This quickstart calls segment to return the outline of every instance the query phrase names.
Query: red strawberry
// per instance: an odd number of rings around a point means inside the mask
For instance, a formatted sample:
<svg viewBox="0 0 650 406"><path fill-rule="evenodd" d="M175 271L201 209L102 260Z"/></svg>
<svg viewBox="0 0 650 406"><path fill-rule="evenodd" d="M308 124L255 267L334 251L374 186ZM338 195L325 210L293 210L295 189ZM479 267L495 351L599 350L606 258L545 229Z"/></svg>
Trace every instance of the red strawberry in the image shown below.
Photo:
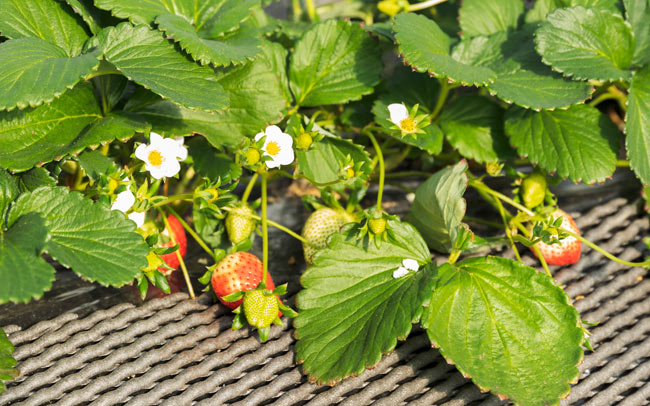
<svg viewBox="0 0 650 406"><path fill-rule="evenodd" d="M581 252L581 241L574 237L569 236L555 244L548 244L541 242L535 244L540 251L546 262L551 265L559 265L561 266L574 264L579 260ZM579 229L573 219L567 213L558 208L552 215L553 219L563 217L561 227L576 234L580 235Z"/></svg>
<svg viewBox="0 0 650 406"><path fill-rule="evenodd" d="M178 251L183 259L185 258L187 247L187 242L185 230L179 220L174 216L170 214L168 220L171 231L167 229L163 230L163 235L170 237L168 241L157 246L162 247L172 247L175 245L171 239L171 235L173 235L176 242L179 246ZM174 269L178 268L180 264L176 252L160 255L160 258L169 266ZM171 272L161 267L157 269L165 274Z"/></svg>
<svg viewBox="0 0 650 406"><path fill-rule="evenodd" d="M236 252L225 257L216 265L211 278L211 284L217 296L222 303L231 309L235 309L242 303L241 299L235 302L226 302L222 298L230 294L241 291L248 291L257 287L261 281L263 276L263 264L256 256L246 252ZM267 275L266 290L274 290L275 287L270 275Z"/></svg>

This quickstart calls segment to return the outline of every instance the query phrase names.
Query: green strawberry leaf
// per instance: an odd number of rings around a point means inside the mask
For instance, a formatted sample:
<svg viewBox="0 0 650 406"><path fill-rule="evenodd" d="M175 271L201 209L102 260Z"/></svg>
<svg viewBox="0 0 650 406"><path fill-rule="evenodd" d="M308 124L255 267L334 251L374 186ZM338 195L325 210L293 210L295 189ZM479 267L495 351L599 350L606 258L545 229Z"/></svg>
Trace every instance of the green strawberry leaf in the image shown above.
<svg viewBox="0 0 650 406"><path fill-rule="evenodd" d="M216 181L220 179L222 184L227 184L240 178L242 174L242 169L229 155L219 152L202 137L192 137L187 143L189 155L193 158L193 165L198 174L211 180Z"/></svg>
<svg viewBox="0 0 650 406"><path fill-rule="evenodd" d="M215 38L220 37L239 28L241 23L249 18L253 13L253 8L260 5L259 0L213 0L205 3L213 3L209 6L203 6L204 12L199 13L198 23L196 25L201 36L205 38Z"/></svg>
<svg viewBox="0 0 650 406"><path fill-rule="evenodd" d="M558 9L547 16L547 20L536 32L537 50L546 64L551 65L553 69L575 79L622 80L626 80L630 78L629 68L632 62L635 47L634 36L629 26L620 15L599 9L578 6L567 9Z"/></svg>
<svg viewBox="0 0 650 406"><path fill-rule="evenodd" d="M462 95L444 109L439 119L442 129L449 143L465 157L481 163L490 163L506 160L515 156L504 133L503 124L503 109L497 104L484 97L472 95Z"/></svg>
<svg viewBox="0 0 650 406"><path fill-rule="evenodd" d="M380 361L382 354L394 350L398 339L404 340L411 331L412 323L418 321L425 300L430 297L436 266L430 263L430 255L425 243L410 224L389 220L390 233L387 241L383 241L380 249L365 239L358 240L356 236L358 232L353 225L345 226L343 232L337 233L330 238L329 247L322 250L315 256L314 265L308 269L300 279L304 289L298 294L297 305L300 311L294 323L298 340L296 347L296 358L313 381L333 383L351 375L357 375ZM420 264L420 270L395 279L392 274L401 266L404 259L414 259Z"/></svg>
<svg viewBox="0 0 650 406"><path fill-rule="evenodd" d="M87 280L96 281L103 285L118 287L131 282L147 264L146 256L149 250L142 237L134 232L135 224L119 211L113 211L99 203L94 203L79 193L70 191L64 187L42 187L31 192L22 194L16 201L9 212L8 223L11 227L20 216L34 212L42 214L46 221L51 237L44 248L53 258Z"/></svg>
<svg viewBox="0 0 650 406"><path fill-rule="evenodd" d="M377 44L358 24L339 20L328 20L313 26L296 44L291 59L289 74L292 89L297 104L303 107L345 103L352 100L357 100L373 91L373 87L378 83L381 70L380 52Z"/></svg>
<svg viewBox="0 0 650 406"><path fill-rule="evenodd" d="M542 63L540 56L534 50L534 45L532 33L525 30L508 33L502 32L487 37L483 36L461 41L453 51L452 56L463 63L490 68L498 74L495 81L488 85L488 89L492 94L509 103L514 103L523 107L536 109L566 107L583 101L591 96L593 89L588 83L569 80Z"/></svg>
<svg viewBox="0 0 650 406"><path fill-rule="evenodd" d="M76 14L79 15L89 28L92 34L96 34L100 32L102 28L95 17L93 15L97 10L92 7L92 5L87 5L82 2L82 0L64 0Z"/></svg>
<svg viewBox="0 0 650 406"><path fill-rule="evenodd" d="M506 31L517 28L518 21L524 10L524 3L520 0L494 0L490 1L480 0L464 0L459 11L459 21L463 37L472 37L480 35L489 35L501 31Z"/></svg>
<svg viewBox="0 0 650 406"><path fill-rule="evenodd" d="M253 59L260 51L261 40L255 37L257 33L255 29L240 29L217 39L208 39L201 37L193 25L183 17L167 13L155 17L158 28L166 33L196 60L203 64L211 64L215 66L226 66L232 64L241 64Z"/></svg>
<svg viewBox="0 0 650 406"><path fill-rule="evenodd" d="M4 36L11 39L28 38L40 38L60 47L68 57L78 56L81 52L85 42L89 38L82 23L68 7L64 2L53 0L2 0L2 13L0 13L0 32Z"/></svg>
<svg viewBox="0 0 650 406"><path fill-rule="evenodd" d="M137 114L117 110L110 113L90 124L81 134L75 144L82 142L86 145L96 145L117 139L125 141L134 136L135 133L143 133L147 132L151 129L151 125L146 122L144 118Z"/></svg>
<svg viewBox="0 0 650 406"><path fill-rule="evenodd" d="M89 178L95 181L99 180L102 175L115 171L116 167L114 161L110 158L104 155L100 151L88 150L81 153L78 157L78 161L81 168L85 171Z"/></svg>
<svg viewBox="0 0 650 406"><path fill-rule="evenodd" d="M626 12L627 20L631 25L633 30L636 45L634 52L633 64L640 66L650 63L650 3L646 0L624 0Z"/></svg>
<svg viewBox="0 0 650 406"><path fill-rule="evenodd" d="M449 252L455 244L458 234L458 229L465 214L466 203L463 197L468 181L466 173L467 163L463 160L454 166L443 169L435 173L416 190L415 197L408 218L423 236L429 247L440 252Z"/></svg>
<svg viewBox="0 0 650 406"><path fill-rule="evenodd" d="M0 304L8 301L19 302L28 302L32 299L41 297L44 291L49 290L55 277L55 270L40 255L45 245L49 235L44 219L37 213L28 213L9 221L9 230L0 232Z"/></svg>
<svg viewBox="0 0 650 406"><path fill-rule="evenodd" d="M85 141L79 134L86 126L102 117L91 85L87 83L81 83L50 103L33 108L0 113L0 166L14 170L26 170L41 162L47 162L69 153L78 151L93 144Z"/></svg>
<svg viewBox="0 0 650 406"><path fill-rule="evenodd" d="M644 184L650 184L650 65L637 73L632 81L628 98L628 105L625 130L626 134L626 144L627 152L631 167Z"/></svg>
<svg viewBox="0 0 650 406"><path fill-rule="evenodd" d="M511 37L509 33L501 31L489 36L479 36L468 39L464 39L457 44L453 49L451 55L453 59L464 64L476 66L482 66L490 69L498 74L506 74L516 72L520 67L521 63L510 57L514 47L508 47L508 41Z"/></svg>
<svg viewBox="0 0 650 406"><path fill-rule="evenodd" d="M538 112L516 108L509 109L506 115L505 128L512 144L521 156L527 157L534 164L538 164L548 172L556 172L562 178L568 178L575 182L593 183L603 181L615 171L616 158L620 140L620 134L617 128L608 117L600 113L596 108L586 105L575 105L566 110L546 111Z"/></svg>
<svg viewBox="0 0 650 406"><path fill-rule="evenodd" d="M123 19L128 19L134 24L143 24L147 25L153 22L156 16L166 13L173 13L190 18L194 17L195 9L195 2L192 0L151 0L143 1L121 0L94 0L95 6L101 9L110 11L116 17ZM223 1L214 1L210 0L200 2L203 10Z"/></svg>
<svg viewBox="0 0 650 406"><path fill-rule="evenodd" d="M534 23L544 21L546 20L546 16L557 8L569 8L577 6L581 6L587 8L597 8L620 14L619 0L536 0L531 10L526 14L525 21L527 23Z"/></svg>
<svg viewBox="0 0 650 406"><path fill-rule="evenodd" d="M4 331L0 328L0 394L6 390L5 384L1 381L6 381L15 379L19 375L19 371L14 368L18 362L11 356L14 351L14 347L7 337Z"/></svg>
<svg viewBox="0 0 650 406"><path fill-rule="evenodd" d="M355 174L359 179L366 180L371 171L369 155L362 147L348 140L327 136L312 145L308 151L296 150L296 155L299 169L301 174L311 182L318 186L323 186L343 180L344 173L343 169L347 164L347 157L350 156L355 164L359 163L363 164L360 169L360 173Z"/></svg>
<svg viewBox="0 0 650 406"><path fill-rule="evenodd" d="M265 53L244 66L228 68L217 76L218 82L230 96L230 106L227 110L214 114L186 109L164 101L133 108L151 124L154 131L170 136L177 135L202 134L214 146L219 148L225 145L234 146L240 143L245 136L253 136L264 129L266 125L280 121L283 117L282 111L286 104L279 77L271 68L271 64Z"/></svg>
<svg viewBox="0 0 650 406"><path fill-rule="evenodd" d="M45 168L40 167L36 167L24 172L15 175L15 180L21 193L31 191L42 186L55 186L56 181Z"/></svg>
<svg viewBox="0 0 650 406"><path fill-rule="evenodd" d="M265 41L262 47L262 51L271 68L271 70L276 76L280 84L284 98L288 107L293 100L293 96L289 87L289 81L287 71L287 60L288 52L281 44L269 41Z"/></svg>
<svg viewBox="0 0 650 406"><path fill-rule="evenodd" d="M464 85L485 85L492 82L495 78L495 72L486 67L469 65L458 61L450 55L451 40L434 21L422 15L410 13L398 14L394 19L395 23L394 28L396 40L399 45L399 51L407 64L420 72L427 72L433 75L446 77L453 82L459 82Z"/></svg>
<svg viewBox="0 0 650 406"><path fill-rule="evenodd" d="M470 376L479 387L507 397L515 403L530 406L540 406L556 404L570 392L570 382L577 381L579 374L577 366L583 359L582 343L584 338L579 315L566 294L552 279L519 262L497 257L467 259L454 265L446 264L439 268L437 283L428 306L421 320L434 346L438 347L448 362L453 362L464 375Z"/></svg>
<svg viewBox="0 0 650 406"><path fill-rule="evenodd" d="M99 66L99 50L95 48L89 52L80 56L68 57L63 49L47 41L37 38L24 38L6 41L0 45L0 63L3 67L3 73L0 77L0 110L10 110L16 107L21 109L29 106L34 107L58 97Z"/></svg>
<svg viewBox="0 0 650 406"><path fill-rule="evenodd" d="M130 79L150 89L161 96L187 108L209 111L221 110L228 106L228 96L224 91L212 69L206 66L201 66L193 62L175 50L174 45L164 38L160 31L155 31L146 26L139 26L135 27L128 23L122 23L116 26L104 29L96 38L104 54L105 58Z"/></svg>
<svg viewBox="0 0 650 406"><path fill-rule="evenodd" d="M20 191L14 179L7 171L0 167L0 231L1 233L4 225L5 215L8 208L12 201L19 195Z"/></svg>

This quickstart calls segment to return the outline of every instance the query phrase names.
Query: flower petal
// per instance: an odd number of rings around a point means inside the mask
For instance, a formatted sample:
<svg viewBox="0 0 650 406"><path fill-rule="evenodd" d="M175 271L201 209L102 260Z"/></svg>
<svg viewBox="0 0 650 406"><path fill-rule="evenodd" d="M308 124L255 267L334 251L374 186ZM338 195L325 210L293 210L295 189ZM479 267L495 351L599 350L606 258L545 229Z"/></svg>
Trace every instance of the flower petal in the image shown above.
<svg viewBox="0 0 650 406"><path fill-rule="evenodd" d="M145 218L145 212L133 212L127 215L127 217L131 220L136 223L137 227L140 228L144 224Z"/></svg>
<svg viewBox="0 0 650 406"><path fill-rule="evenodd" d="M129 189L118 194L115 200L111 206L111 210L118 210L124 213L130 209L134 204L136 199L134 195Z"/></svg>
<svg viewBox="0 0 650 406"><path fill-rule="evenodd" d="M168 177L172 177L177 174L180 170L180 163L175 159L171 159L166 161L161 165L164 172L164 176Z"/></svg>
<svg viewBox="0 0 650 406"><path fill-rule="evenodd" d="M409 114L407 109L403 104L399 103L391 104L387 107L389 111L390 115L390 119L395 125L400 126L401 121L409 117Z"/></svg>
<svg viewBox="0 0 650 406"><path fill-rule="evenodd" d="M394 271L392 275L393 277L393 278L397 279L402 277L408 275L409 271L405 268L404 267L400 267Z"/></svg>
<svg viewBox="0 0 650 406"><path fill-rule="evenodd" d="M257 133L254 139L255 141L259 141L261 138L265 136L265 133L263 132L259 132L261 133Z"/></svg>
<svg viewBox="0 0 650 406"><path fill-rule="evenodd" d="M404 259L402 262L402 264L405 268L413 271L417 271L419 269L419 265L417 261L413 259Z"/></svg>
<svg viewBox="0 0 650 406"><path fill-rule="evenodd" d="M281 137L283 133L283 132L278 126L274 125L269 125L271 126L267 126L265 130L265 134L268 136L274 136Z"/></svg>
<svg viewBox="0 0 650 406"><path fill-rule="evenodd" d="M149 151L149 146L145 144L141 144L136 148L135 152L135 156L139 159L146 162L147 160L148 155Z"/></svg>
<svg viewBox="0 0 650 406"><path fill-rule="evenodd" d="M155 179L160 179L164 177L165 177L165 165L155 166L145 165L145 169L149 171L150 175Z"/></svg>
<svg viewBox="0 0 650 406"><path fill-rule="evenodd" d="M154 132L151 132L150 135L150 145L155 145L160 143L163 141L163 137L160 135Z"/></svg>

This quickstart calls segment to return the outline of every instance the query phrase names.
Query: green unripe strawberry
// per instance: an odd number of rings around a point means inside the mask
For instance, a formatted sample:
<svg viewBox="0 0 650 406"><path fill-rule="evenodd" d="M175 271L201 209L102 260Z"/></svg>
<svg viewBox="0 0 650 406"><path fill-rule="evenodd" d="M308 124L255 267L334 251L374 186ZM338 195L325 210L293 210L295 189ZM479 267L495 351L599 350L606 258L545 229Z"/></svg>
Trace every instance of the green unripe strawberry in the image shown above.
<svg viewBox="0 0 650 406"><path fill-rule="evenodd" d="M381 234L386 230L386 228L387 222L385 218L375 218L368 220L368 226L371 232L376 235Z"/></svg>
<svg viewBox="0 0 650 406"><path fill-rule="evenodd" d="M259 329L262 329L271 325L274 320L278 317L279 307L278 298L274 295L265 295L263 290L256 289L245 292L243 300L243 308L246 319L250 325Z"/></svg>
<svg viewBox="0 0 650 406"><path fill-rule="evenodd" d="M313 258L317 251L327 246L328 237L334 233L339 231L342 226L356 220L348 213L342 209L321 208L311 214L305 223L301 236L312 244L303 244L304 256L307 266L312 264Z"/></svg>
<svg viewBox="0 0 650 406"><path fill-rule="evenodd" d="M546 193L547 184L545 176L539 173L532 173L523 179L520 190L520 196L526 207L531 209L539 205L544 201Z"/></svg>
<svg viewBox="0 0 650 406"><path fill-rule="evenodd" d="M296 146L298 149L307 150L309 149L313 142L313 138L312 137L309 133L305 132L301 132L298 136L296 142Z"/></svg>
<svg viewBox="0 0 650 406"><path fill-rule="evenodd" d="M250 235L254 232L256 225L256 221L251 216L256 214L247 204L240 204L242 205L235 206L228 214L225 221L225 224L229 239L234 244L238 244L250 237Z"/></svg>
<svg viewBox="0 0 650 406"><path fill-rule="evenodd" d="M244 155L246 159L246 163L251 166L257 164L260 160L261 156L259 151L255 148L251 148L246 151Z"/></svg>

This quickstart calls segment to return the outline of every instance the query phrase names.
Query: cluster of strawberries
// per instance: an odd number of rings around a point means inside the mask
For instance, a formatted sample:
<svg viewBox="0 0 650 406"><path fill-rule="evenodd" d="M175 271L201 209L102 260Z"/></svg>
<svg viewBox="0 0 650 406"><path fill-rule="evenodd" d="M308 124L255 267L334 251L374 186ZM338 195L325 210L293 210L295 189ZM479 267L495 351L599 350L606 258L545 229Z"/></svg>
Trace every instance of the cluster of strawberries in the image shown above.
<svg viewBox="0 0 650 406"><path fill-rule="evenodd" d="M282 311L293 313L291 309L283 305L270 275L267 275L265 286L260 286L264 276L263 263L254 255L247 252L235 252L226 256L212 268L211 285L218 299L240 317L245 317L247 322L261 331L268 328L272 323L281 324ZM302 236L309 244L303 244L305 263L311 265L317 252L326 246L329 236L340 230L343 225L356 221L355 217L344 210L325 207L314 211L307 220L303 229ZM581 241L573 236L567 236L561 240L548 243L540 241L534 245L540 252L547 264L564 266L575 263L580 259ZM254 232L257 224L253 219L254 211L247 205L239 205L230 212L226 219L226 227L230 240L235 244L245 240ZM521 201L528 207L533 208L540 205L546 192L546 184L535 173L523 180L520 190ZM182 224L171 214L168 219L171 230L167 230L179 245L179 252L183 258L187 250L187 239ZM564 211L558 208L549 215L551 222L559 223L556 219L563 218L558 230L567 230L579 236L579 230L573 219ZM160 256L169 267L176 269L180 265L176 252ZM171 241L161 246L172 246Z"/></svg>

